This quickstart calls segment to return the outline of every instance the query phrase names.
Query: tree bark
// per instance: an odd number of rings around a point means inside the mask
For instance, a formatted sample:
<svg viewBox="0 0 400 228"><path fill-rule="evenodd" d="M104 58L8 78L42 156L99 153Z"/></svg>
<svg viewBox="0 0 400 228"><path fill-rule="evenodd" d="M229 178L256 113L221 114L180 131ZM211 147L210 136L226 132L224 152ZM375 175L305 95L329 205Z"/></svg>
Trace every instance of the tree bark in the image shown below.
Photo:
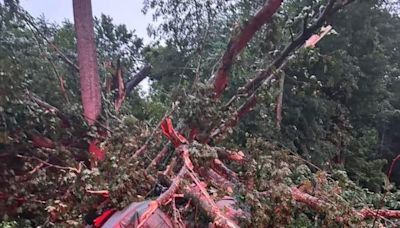
<svg viewBox="0 0 400 228"><path fill-rule="evenodd" d="M101 98L100 83L97 65L96 50L94 34L92 13L91 0L73 0L73 5L75 29L77 42L78 58L80 79L81 97L85 118L90 125L96 121L101 111Z"/></svg>

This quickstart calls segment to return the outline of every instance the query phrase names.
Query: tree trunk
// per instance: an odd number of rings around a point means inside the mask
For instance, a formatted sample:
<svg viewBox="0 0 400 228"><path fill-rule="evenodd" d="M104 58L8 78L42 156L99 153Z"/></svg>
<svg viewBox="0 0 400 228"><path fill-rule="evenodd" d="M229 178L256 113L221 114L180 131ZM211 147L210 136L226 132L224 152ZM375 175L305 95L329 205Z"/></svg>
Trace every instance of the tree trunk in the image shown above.
<svg viewBox="0 0 400 228"><path fill-rule="evenodd" d="M101 111L101 95L99 77L97 65L96 51L94 35L91 0L73 0L74 19L77 43L80 79L81 93L81 97L85 118L90 125L95 122Z"/></svg>

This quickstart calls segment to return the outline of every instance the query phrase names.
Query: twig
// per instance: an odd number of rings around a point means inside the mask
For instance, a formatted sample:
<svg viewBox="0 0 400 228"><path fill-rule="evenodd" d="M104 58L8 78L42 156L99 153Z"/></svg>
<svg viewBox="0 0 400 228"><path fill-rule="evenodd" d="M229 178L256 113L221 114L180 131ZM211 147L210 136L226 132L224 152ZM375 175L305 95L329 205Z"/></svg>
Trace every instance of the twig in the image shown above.
<svg viewBox="0 0 400 228"><path fill-rule="evenodd" d="M253 103L256 97L255 95L258 90L260 87L256 89L255 89L251 95L246 101L246 102L242 104L242 105L237 112L238 113L243 113L241 114L242 116L246 113L240 110ZM288 61L287 59L279 68L271 73L265 80L262 84L268 86L270 81L274 78L276 73L282 70L286 65ZM229 107L234 101L236 99L240 97L246 96L245 91L246 90L244 87L239 89L238 94L233 96L227 104L225 104L224 108L229 108ZM260 72L267 72L269 68L268 68Z"/></svg>
<svg viewBox="0 0 400 228"><path fill-rule="evenodd" d="M0 193L0 200L4 200L8 199L12 197L15 200L21 202L25 202L29 201L38 203L42 204L46 204L48 202L41 200L33 199L29 199L25 197L11 196L5 193L1 192Z"/></svg>
<svg viewBox="0 0 400 228"><path fill-rule="evenodd" d="M78 174L81 173L83 165L83 162L79 162L78 167L78 168L69 167L61 166L53 164L50 163L36 157L30 157L18 154L17 157L22 158L24 158L30 160L35 160L41 163L50 167L56 168L56 169L72 171Z"/></svg>
<svg viewBox="0 0 400 228"><path fill-rule="evenodd" d="M252 96L248 98L246 102L242 104L239 108L230 119L228 122L222 124L217 128L211 131L209 138L214 138L225 132L228 128L235 126L244 115L250 111L256 105L257 101L257 97L253 94Z"/></svg>
<svg viewBox="0 0 400 228"><path fill-rule="evenodd" d="M170 110L167 110L164 115L158 123L152 130L152 131L145 142L140 149L136 151L130 159L131 160L136 158L139 156L143 155L144 152L147 151L147 147L149 143L153 140L153 137L157 131L159 131L160 128L162 123L164 122L167 117L173 114L176 108L177 107L173 104ZM160 153L168 149L168 145L165 145L162 151L160 151ZM156 159L158 160L163 158L161 157L160 157ZM156 165L151 163L150 166Z"/></svg>
<svg viewBox="0 0 400 228"><path fill-rule="evenodd" d="M76 71L79 71L79 67L75 64L74 64L72 60L69 59L65 54L61 52L59 48L47 39L47 38L33 22L27 17L23 14L20 14L23 19L27 22L30 27L34 28L39 35L58 53L61 58L65 62L69 65L73 67Z"/></svg>
<svg viewBox="0 0 400 228"><path fill-rule="evenodd" d="M90 194L99 195L104 196L102 197L108 198L109 196L109 191L107 190L91 190L85 189L86 192Z"/></svg>
<svg viewBox="0 0 400 228"><path fill-rule="evenodd" d="M59 81L60 85L60 89L62 93L63 94L65 99L66 99L67 103L70 103L68 96L65 90L64 83L62 76L59 74L53 61L48 57L46 53L45 52L45 56L48 61L51 65L54 72Z"/></svg>
<svg viewBox="0 0 400 228"><path fill-rule="evenodd" d="M70 121L68 117L64 114L57 108L40 99L37 95L27 90L27 95L39 106L56 115L65 123L66 123L69 125L70 125ZM101 127L111 133L113 133L113 131L99 121L97 120L91 119L100 127Z"/></svg>
<svg viewBox="0 0 400 228"><path fill-rule="evenodd" d="M67 95L65 91L64 83L62 77L58 72L54 63L51 59L43 49L41 46L41 44L39 41L39 39L36 34L33 30L32 27L29 27L31 31L34 36L37 43L39 47L39 48L45 57L47 61L51 64L52 69L60 83L60 89L66 100L68 104L69 102L69 100Z"/></svg>
<svg viewBox="0 0 400 228"><path fill-rule="evenodd" d="M30 171L29 170L29 174L33 174L38 170L44 166L44 163L41 163L36 166Z"/></svg>
<svg viewBox="0 0 400 228"><path fill-rule="evenodd" d="M62 121L68 125L70 125L70 121L68 117L64 114L57 108L40 99L37 95L27 90L27 95L39 106L54 114L59 117Z"/></svg>

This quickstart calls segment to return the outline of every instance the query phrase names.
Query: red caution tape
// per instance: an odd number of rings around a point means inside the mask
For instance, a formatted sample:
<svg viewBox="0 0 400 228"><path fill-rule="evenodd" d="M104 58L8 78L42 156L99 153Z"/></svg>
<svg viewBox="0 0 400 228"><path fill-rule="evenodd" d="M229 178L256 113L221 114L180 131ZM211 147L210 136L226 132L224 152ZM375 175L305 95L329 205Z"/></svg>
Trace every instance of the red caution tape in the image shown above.
<svg viewBox="0 0 400 228"><path fill-rule="evenodd" d="M167 118L162 122L161 127L162 131L165 136L171 141L174 146L174 147L178 147L182 144L184 144L188 143L185 137L178 132L173 128L171 119L169 118Z"/></svg>

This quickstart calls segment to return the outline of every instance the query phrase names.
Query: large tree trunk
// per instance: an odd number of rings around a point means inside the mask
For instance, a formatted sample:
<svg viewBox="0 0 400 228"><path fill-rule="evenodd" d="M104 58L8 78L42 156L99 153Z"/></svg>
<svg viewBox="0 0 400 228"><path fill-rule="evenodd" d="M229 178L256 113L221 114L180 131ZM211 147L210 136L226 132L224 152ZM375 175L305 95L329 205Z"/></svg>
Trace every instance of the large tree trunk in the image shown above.
<svg viewBox="0 0 400 228"><path fill-rule="evenodd" d="M101 111L101 95L99 78L97 64L96 51L94 35L91 0L73 0L74 19L77 43L79 66L81 93L82 104L84 111L84 115L90 126L95 122Z"/></svg>

